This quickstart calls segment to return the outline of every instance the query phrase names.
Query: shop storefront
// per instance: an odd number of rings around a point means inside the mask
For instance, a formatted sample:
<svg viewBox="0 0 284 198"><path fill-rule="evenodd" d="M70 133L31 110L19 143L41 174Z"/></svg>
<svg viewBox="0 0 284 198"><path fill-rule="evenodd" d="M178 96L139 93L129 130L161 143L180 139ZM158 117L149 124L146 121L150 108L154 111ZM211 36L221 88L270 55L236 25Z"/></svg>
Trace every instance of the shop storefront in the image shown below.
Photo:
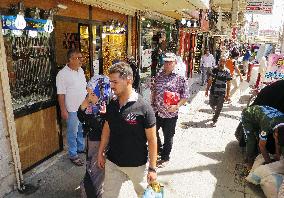
<svg viewBox="0 0 284 198"><path fill-rule="evenodd" d="M127 32L129 31L128 22L130 17L126 15L70 1L58 8L57 2L51 1L24 1L24 7L22 6L22 15L25 22L25 27L21 28L22 22L15 27L17 15L20 11L18 1L8 1L1 2L1 9L5 48L6 50L8 74L12 100L13 111L15 120L17 139L19 147L19 153L23 171L26 171L63 149L63 136L60 116L58 112L55 78L58 70L66 64L66 54L69 48L79 48L84 58L84 69L87 80L94 74L102 73L107 74L107 70L113 60L117 59L124 60L126 56L128 44Z"/></svg>
<svg viewBox="0 0 284 198"><path fill-rule="evenodd" d="M186 72L188 77L192 77L194 72L200 72L200 60L203 53L204 49L208 47L208 35L209 27L208 14L208 10L201 10L199 11L194 11L189 14L194 18L187 20L183 20L179 21L179 49L178 54L182 57L184 62L186 65Z"/></svg>
<svg viewBox="0 0 284 198"><path fill-rule="evenodd" d="M176 52L177 44L176 37L177 31L174 24L163 22L165 21L159 21L150 19L146 19L142 17L141 24L141 44L140 48L141 52L141 71L140 75L141 79L141 93L145 95L149 95L149 89L151 82L151 77L155 76L158 71L160 70L163 65L163 57L164 53L169 52Z"/></svg>
<svg viewBox="0 0 284 198"><path fill-rule="evenodd" d="M194 63L195 57L196 43L197 27L193 27L191 28L180 28L179 35L180 35L179 42L180 43L179 48L179 54L182 58L184 62L186 65L186 73L188 77L191 77L193 72Z"/></svg>
<svg viewBox="0 0 284 198"><path fill-rule="evenodd" d="M54 48L52 44L52 36L53 26L46 27L50 19L41 19L39 15L40 9L30 10L32 18L23 16L19 22L19 16L7 15L2 16L2 20L7 66L11 96L16 128L21 160L22 169L26 170L42 160L59 151L62 147L60 139L59 124L57 117L56 102L56 97L54 79L55 75Z"/></svg>

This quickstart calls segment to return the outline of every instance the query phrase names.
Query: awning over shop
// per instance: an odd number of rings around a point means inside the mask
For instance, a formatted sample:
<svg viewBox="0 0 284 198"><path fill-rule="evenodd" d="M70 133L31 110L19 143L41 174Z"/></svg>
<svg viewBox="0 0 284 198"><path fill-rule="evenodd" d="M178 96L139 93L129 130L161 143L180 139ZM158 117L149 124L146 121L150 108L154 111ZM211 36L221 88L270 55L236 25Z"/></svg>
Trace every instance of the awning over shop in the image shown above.
<svg viewBox="0 0 284 198"><path fill-rule="evenodd" d="M115 11L121 13L129 15L134 15L136 11L147 12L155 12L173 19L180 19L184 17L182 13L185 11L197 10L202 9L209 9L209 0L73 0L75 1L109 10Z"/></svg>
<svg viewBox="0 0 284 198"><path fill-rule="evenodd" d="M218 11L219 6L220 7L223 13L224 12L230 12L232 8L232 0L211 0L211 4L212 8L214 11ZM239 0L239 10L241 11L245 10L246 4L246 0Z"/></svg>

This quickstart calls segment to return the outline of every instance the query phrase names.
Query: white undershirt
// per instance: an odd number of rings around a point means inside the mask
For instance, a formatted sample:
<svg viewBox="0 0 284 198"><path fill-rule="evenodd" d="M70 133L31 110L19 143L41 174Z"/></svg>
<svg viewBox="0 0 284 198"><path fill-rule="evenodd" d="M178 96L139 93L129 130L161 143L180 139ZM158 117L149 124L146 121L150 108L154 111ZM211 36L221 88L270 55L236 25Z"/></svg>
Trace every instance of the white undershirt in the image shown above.
<svg viewBox="0 0 284 198"><path fill-rule="evenodd" d="M86 80L83 69L79 67L78 71L73 70L66 65L63 69L59 71L56 77L57 94L64 94L65 96L65 105L68 112L77 112L79 107L85 98L87 93L86 88L86 84L87 86Z"/></svg>

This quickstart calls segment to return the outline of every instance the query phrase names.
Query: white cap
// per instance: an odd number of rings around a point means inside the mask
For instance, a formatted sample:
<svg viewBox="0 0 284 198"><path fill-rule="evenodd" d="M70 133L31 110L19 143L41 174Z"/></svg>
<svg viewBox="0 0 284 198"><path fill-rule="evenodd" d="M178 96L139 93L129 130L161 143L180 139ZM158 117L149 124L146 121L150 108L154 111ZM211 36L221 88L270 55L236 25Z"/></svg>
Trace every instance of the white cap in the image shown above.
<svg viewBox="0 0 284 198"><path fill-rule="evenodd" d="M164 58L162 59L165 61L176 61L177 59L176 55L173 53L166 53Z"/></svg>

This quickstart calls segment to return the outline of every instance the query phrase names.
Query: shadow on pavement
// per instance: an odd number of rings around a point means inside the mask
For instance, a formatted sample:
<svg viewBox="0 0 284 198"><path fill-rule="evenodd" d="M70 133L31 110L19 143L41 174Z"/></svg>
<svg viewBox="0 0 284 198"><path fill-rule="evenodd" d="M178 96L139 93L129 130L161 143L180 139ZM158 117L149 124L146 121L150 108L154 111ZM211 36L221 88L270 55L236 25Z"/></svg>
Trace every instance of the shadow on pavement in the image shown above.
<svg viewBox="0 0 284 198"><path fill-rule="evenodd" d="M182 129L195 128L212 128L211 124L210 126L210 121L212 121L212 119L207 119L202 121L196 122L191 121L187 122L183 122L181 123L181 127Z"/></svg>
<svg viewBox="0 0 284 198"><path fill-rule="evenodd" d="M237 107L231 104L230 105L224 106L223 107L221 112L225 112L238 111L242 111L243 109L243 107ZM200 112L211 114L213 113L211 109L211 108L209 109L199 109L199 113Z"/></svg>
<svg viewBox="0 0 284 198"><path fill-rule="evenodd" d="M213 117L213 113L211 111L213 110L209 109L205 109L202 111L201 112L209 113L207 114L212 114L212 118L210 119L208 119L196 122L192 121L185 122L181 122L181 126L179 126L183 129L194 128L212 128L211 124L210 126L210 122L211 122ZM224 117L237 120L240 120L240 116L231 115L223 113L220 113L220 117Z"/></svg>
<svg viewBox="0 0 284 198"><path fill-rule="evenodd" d="M242 95L239 99L238 103L243 104L247 104L250 99L251 95Z"/></svg>
<svg viewBox="0 0 284 198"><path fill-rule="evenodd" d="M198 93L200 91L201 91L205 90L205 86L201 86L199 82L195 82L189 86L190 98L189 96L188 103L191 103Z"/></svg>
<svg viewBox="0 0 284 198"><path fill-rule="evenodd" d="M16 190L4 198L40 198L38 197L45 198L73 198L80 197L81 192L79 188L80 182L81 182L85 172L85 166L79 167L72 164L69 159L67 155L63 155L53 164L52 162L50 166L48 166L41 172L26 178L25 181L39 187L37 191L32 194L27 195L19 194ZM85 155L84 154L80 154L81 159L84 159Z"/></svg>
<svg viewBox="0 0 284 198"><path fill-rule="evenodd" d="M240 120L241 115L239 116L231 115L224 113L222 113L223 112L238 111L243 110L241 109L243 108L239 107L232 108L232 111L231 108L226 108L226 107L222 109L221 113L220 112L220 117L222 116L228 118L239 120ZM212 110L210 109L200 109L199 112L210 114L212 114L212 118L213 116L214 115Z"/></svg>
<svg viewBox="0 0 284 198"><path fill-rule="evenodd" d="M246 174L245 171L244 166L242 163L242 155L240 151L240 147L238 145L237 141L233 141L226 145L225 152L197 152L200 154L214 160L219 161L217 163L185 169L180 169L169 171L163 171L159 172L159 175L163 175L182 174L188 172L193 172L200 171L198 172L209 171L216 178L216 182L215 189L213 193L213 198L227 197L239 197L238 195L243 195L240 197L253 197L256 195L261 198L265 197L262 191L259 186L252 185L247 183L244 178Z"/></svg>

